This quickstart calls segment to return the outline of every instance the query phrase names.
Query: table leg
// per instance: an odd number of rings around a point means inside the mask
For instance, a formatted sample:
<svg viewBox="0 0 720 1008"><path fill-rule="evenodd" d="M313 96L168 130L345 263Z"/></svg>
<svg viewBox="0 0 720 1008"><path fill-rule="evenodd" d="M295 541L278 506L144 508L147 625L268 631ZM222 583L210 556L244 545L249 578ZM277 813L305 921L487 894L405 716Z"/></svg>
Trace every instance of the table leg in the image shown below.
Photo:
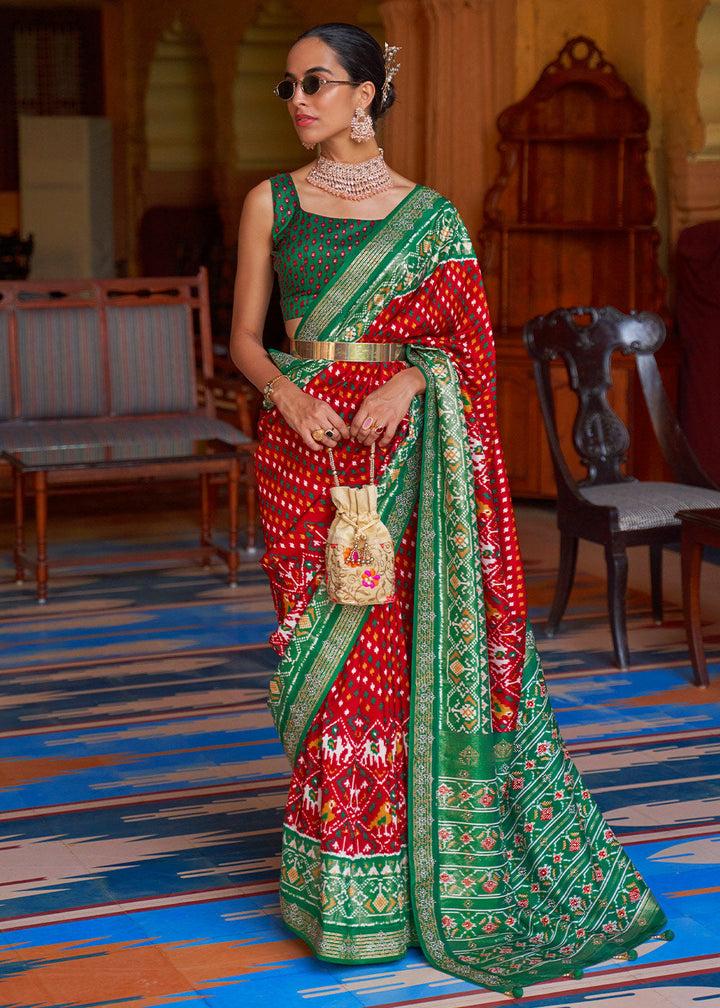
<svg viewBox="0 0 720 1008"><path fill-rule="evenodd" d="M13 467L14 512L15 516L15 528L14 559L16 575L16 584L20 585L24 583L25 575L24 557L25 553L24 522L24 482L22 473Z"/></svg>
<svg viewBox="0 0 720 1008"><path fill-rule="evenodd" d="M704 548L702 541L698 540L690 528L683 524L681 535L681 563L683 603L687 637L695 684L699 686L709 686L709 680L701 631L700 594L700 575Z"/></svg>
<svg viewBox="0 0 720 1008"><path fill-rule="evenodd" d="M256 549L256 524L257 520L256 491L254 475L254 460L252 459L244 461L241 475L246 485L247 534L246 547L248 553L254 553Z"/></svg>
<svg viewBox="0 0 720 1008"><path fill-rule="evenodd" d="M37 599L39 604L44 604L47 599L48 569L47 546L47 476L45 472L35 472L34 477L36 520L37 566Z"/></svg>
<svg viewBox="0 0 720 1008"><path fill-rule="evenodd" d="M237 587L238 583L239 564L238 545L238 521L240 464L238 459L232 459L228 473L228 553L229 587Z"/></svg>
<svg viewBox="0 0 720 1008"><path fill-rule="evenodd" d="M202 563L203 569L208 570L211 565L212 528L211 509L211 497L210 474L201 472L200 477L201 511L201 534L200 538L202 554Z"/></svg>

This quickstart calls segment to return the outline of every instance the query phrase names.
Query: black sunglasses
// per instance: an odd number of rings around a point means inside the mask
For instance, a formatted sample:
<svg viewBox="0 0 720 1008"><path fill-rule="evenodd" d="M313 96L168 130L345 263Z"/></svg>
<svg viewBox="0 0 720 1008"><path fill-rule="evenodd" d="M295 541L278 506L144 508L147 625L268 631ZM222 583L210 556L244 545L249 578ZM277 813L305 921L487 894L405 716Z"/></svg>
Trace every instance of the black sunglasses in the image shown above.
<svg viewBox="0 0 720 1008"><path fill-rule="evenodd" d="M315 74L307 74L300 80L296 80L285 79L279 82L277 86L273 89L273 93L282 99L288 101L293 98L298 84L306 95L311 96L316 94L324 85L331 84L344 84L354 86L359 86L356 82L345 80L330 80L324 79Z"/></svg>

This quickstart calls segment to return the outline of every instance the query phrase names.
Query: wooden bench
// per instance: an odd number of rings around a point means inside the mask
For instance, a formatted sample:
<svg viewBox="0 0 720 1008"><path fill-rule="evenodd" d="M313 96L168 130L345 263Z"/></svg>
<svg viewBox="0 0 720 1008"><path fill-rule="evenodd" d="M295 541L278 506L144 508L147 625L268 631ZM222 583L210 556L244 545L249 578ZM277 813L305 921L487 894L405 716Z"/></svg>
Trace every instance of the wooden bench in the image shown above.
<svg viewBox="0 0 720 1008"><path fill-rule="evenodd" d="M246 400L238 396L235 424L217 418L215 402L220 383L214 374L207 273L203 267L195 277L0 282L0 451L10 454L34 450L111 448L116 460L128 448L128 468L113 462L112 479L131 479L138 474L138 456L158 460L143 469L143 479L169 476L174 468L163 463L163 445L169 458L188 452L182 447L194 442L221 441L237 448L239 480L246 488L248 550L254 548L255 520L255 490L252 461L253 442ZM75 472L74 485L89 485L110 474L96 465L88 465L85 475Z"/></svg>

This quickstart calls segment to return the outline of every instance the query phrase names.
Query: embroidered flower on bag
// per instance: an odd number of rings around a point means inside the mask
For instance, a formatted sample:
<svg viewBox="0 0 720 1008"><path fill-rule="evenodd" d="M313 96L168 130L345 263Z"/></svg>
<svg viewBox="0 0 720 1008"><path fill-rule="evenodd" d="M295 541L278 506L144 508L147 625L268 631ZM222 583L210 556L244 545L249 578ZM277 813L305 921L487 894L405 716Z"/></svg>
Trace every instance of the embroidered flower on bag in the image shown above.
<svg viewBox="0 0 720 1008"><path fill-rule="evenodd" d="M376 572L374 568L364 571L362 577L362 582L363 586L368 588L376 586L379 582L380 578L380 574Z"/></svg>

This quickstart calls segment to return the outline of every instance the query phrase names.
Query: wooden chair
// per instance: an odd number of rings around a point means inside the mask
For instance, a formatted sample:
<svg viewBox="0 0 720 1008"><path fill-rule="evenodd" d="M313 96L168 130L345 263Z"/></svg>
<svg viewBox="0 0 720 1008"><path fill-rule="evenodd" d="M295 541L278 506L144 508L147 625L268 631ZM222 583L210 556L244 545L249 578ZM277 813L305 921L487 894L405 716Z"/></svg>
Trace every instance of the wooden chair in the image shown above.
<svg viewBox="0 0 720 1008"><path fill-rule="evenodd" d="M579 539L589 540L604 546L607 568L607 602L616 662L623 669L630 665L626 626L627 546L649 545L653 618L662 623L662 546L680 541L679 510L720 507L720 490L703 472L688 445L665 392L654 355L665 339L665 325L658 315L648 312L625 314L612 307L558 309L525 323L523 335L526 348L533 358L535 378L557 486L557 520L561 538L559 568L555 594L546 626L546 636L554 637L565 611L574 579ZM607 393L612 384L610 361L615 350L633 354L656 439L675 482L638 481L622 470L631 443L626 427L608 403ZM571 453L567 456L558 430L552 361L563 360L571 389L578 397L578 409L572 432L572 446L588 475L578 481L572 474Z"/></svg>

